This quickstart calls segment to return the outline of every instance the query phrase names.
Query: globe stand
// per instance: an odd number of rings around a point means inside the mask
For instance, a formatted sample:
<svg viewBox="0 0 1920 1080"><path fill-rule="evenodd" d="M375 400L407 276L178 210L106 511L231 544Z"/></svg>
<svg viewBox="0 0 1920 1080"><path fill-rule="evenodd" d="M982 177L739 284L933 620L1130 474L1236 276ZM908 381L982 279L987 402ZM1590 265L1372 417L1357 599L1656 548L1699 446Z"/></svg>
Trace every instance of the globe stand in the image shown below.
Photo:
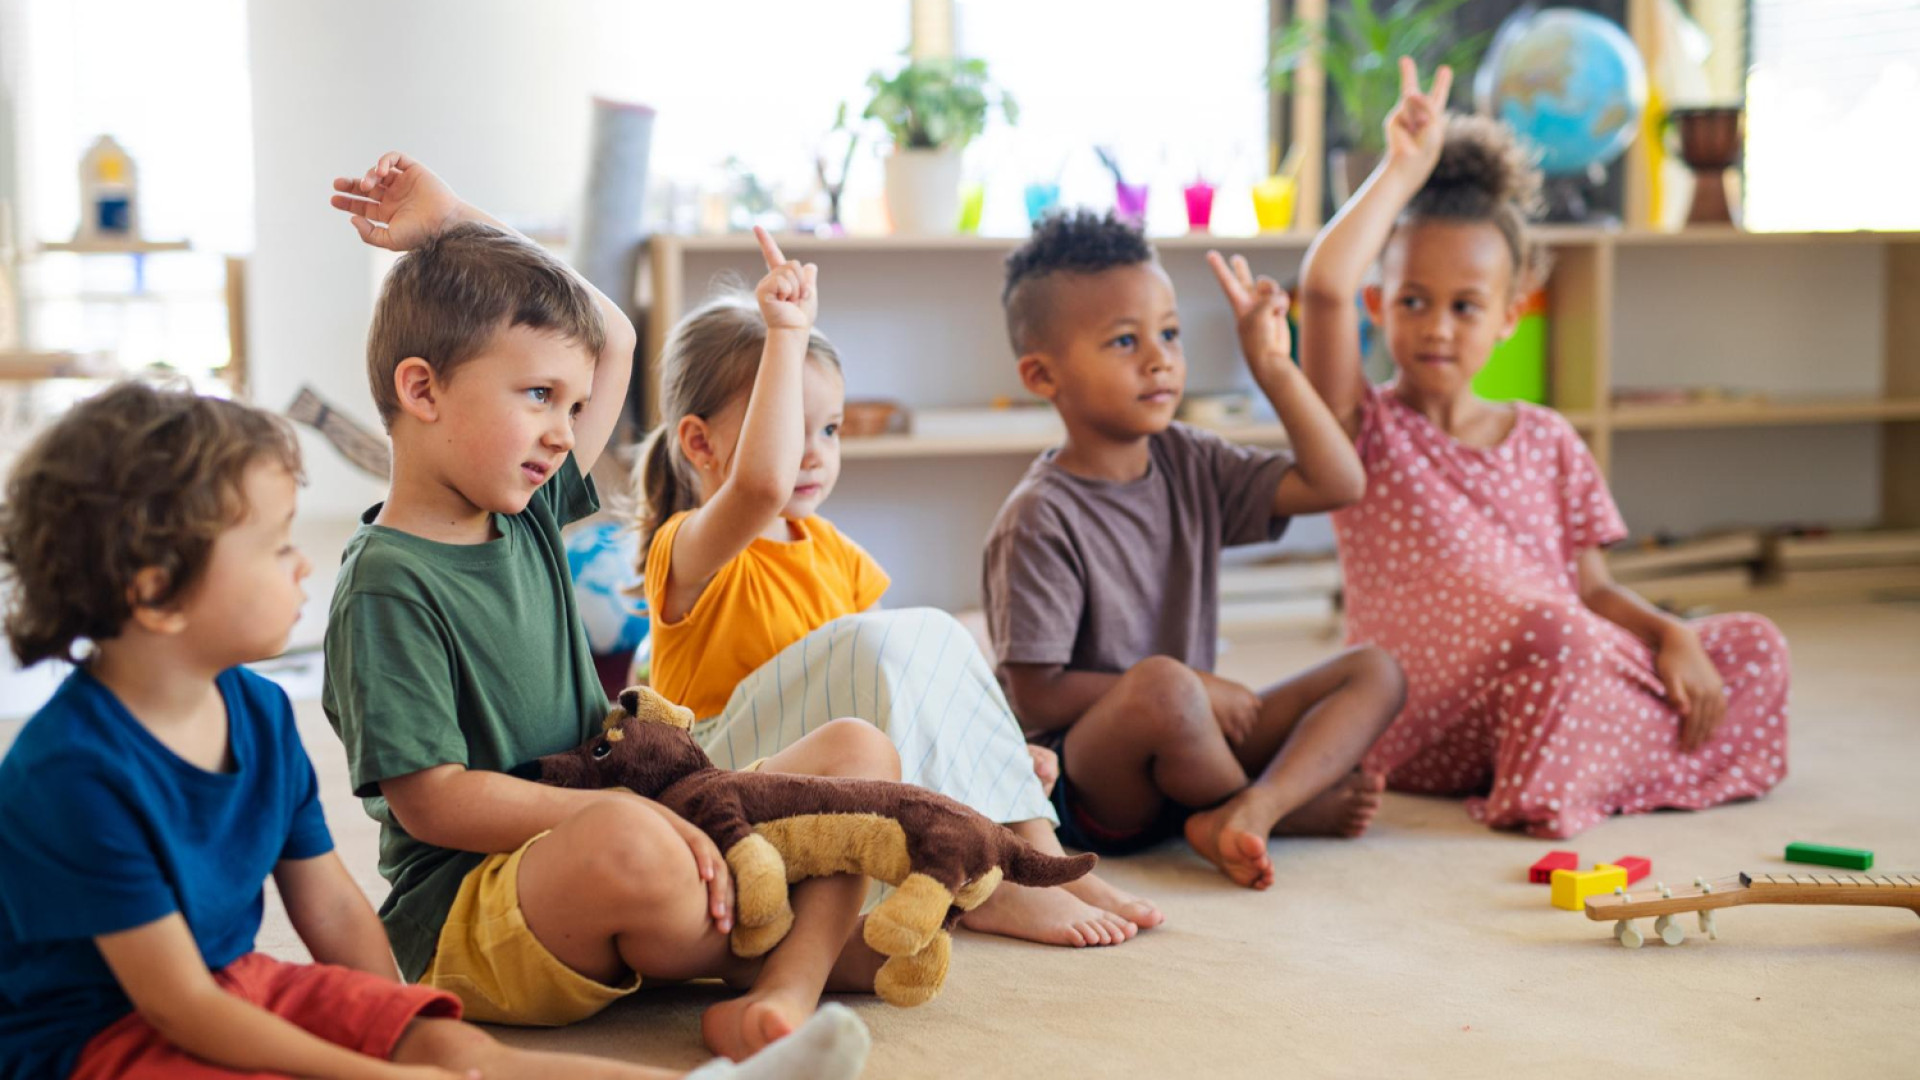
<svg viewBox="0 0 1920 1080"><path fill-rule="evenodd" d="M1565 174L1548 176L1543 187L1546 206L1545 221L1554 224L1584 224L1606 226L1618 225L1618 219L1615 215L1604 213L1596 215L1587 194L1589 188L1599 188L1605 183L1605 170L1596 164L1583 174Z"/></svg>
<svg viewBox="0 0 1920 1080"><path fill-rule="evenodd" d="M1694 196L1686 220L1688 224L1737 224L1727 193L1726 171L1738 161L1741 148L1741 105L1673 109L1668 118L1679 130L1682 158L1695 174Z"/></svg>

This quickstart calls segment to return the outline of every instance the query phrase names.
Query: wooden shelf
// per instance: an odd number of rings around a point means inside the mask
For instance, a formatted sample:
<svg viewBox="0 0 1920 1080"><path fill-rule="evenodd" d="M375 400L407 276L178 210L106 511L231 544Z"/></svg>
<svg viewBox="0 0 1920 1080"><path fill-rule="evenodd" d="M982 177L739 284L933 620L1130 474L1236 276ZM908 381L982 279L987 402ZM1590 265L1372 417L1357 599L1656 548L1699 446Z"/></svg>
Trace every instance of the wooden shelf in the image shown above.
<svg viewBox="0 0 1920 1080"><path fill-rule="evenodd" d="M1725 226L1693 226L1679 231L1625 230L1610 234L1614 243L1624 247L1685 246L1693 245L1855 244L1920 243L1920 233L1891 231L1805 232L1756 232Z"/></svg>
<svg viewBox="0 0 1920 1080"><path fill-rule="evenodd" d="M859 235L831 237L807 234L776 234L775 240L786 254L831 252L860 253L968 252L1008 252L1026 240L1021 236L952 235L940 236ZM1218 247L1238 250L1305 251L1313 236L1292 231L1238 236L1204 233L1148 237L1159 250L1200 251ZM685 253L758 253L757 242L749 232L711 235L655 235L649 243L670 245Z"/></svg>
<svg viewBox="0 0 1920 1080"><path fill-rule="evenodd" d="M1611 245L1623 247L1654 247L1704 245L1839 244L1920 243L1920 232L1752 232L1726 227L1696 226L1682 231L1614 230L1584 226L1542 225L1530 229L1530 235L1548 247ZM822 236L792 233L775 236L783 251L874 253L1011 250L1026 238L1019 236L953 235L927 236L881 235ZM1304 251L1314 238L1309 233L1289 231L1243 235L1196 233L1148 237L1160 250L1201 251L1215 247L1247 250ZM684 252L715 253L756 252L758 247L751 233L691 235L657 234L649 242L670 244Z"/></svg>
<svg viewBox="0 0 1920 1080"><path fill-rule="evenodd" d="M44 351L0 349L0 380L40 380L62 377L74 371L80 357L76 353L64 351Z"/></svg>
<svg viewBox="0 0 1920 1080"><path fill-rule="evenodd" d="M1621 501L1641 502L1639 527L1686 531L1712 520L1694 504L1756 526L1821 516L1920 528L1920 306L1905 301L1920 294L1920 232L1760 233L1700 227L1674 232L1543 225L1532 233L1555 257L1548 289L1547 375L1555 406L1583 438ZM833 309L834 329L859 364L890 365L864 392L908 401L982 401L1011 392L1005 364L988 369L978 360L998 347L1000 260L1022 242L1021 236L781 236L782 247L798 258L836 262L835 280L859 299ZM896 435L844 439L842 453L864 473L842 496L871 510L913 504L912 522L875 552L882 562L898 561L915 602L977 602L963 583L978 579L977 553L949 538L983 534L1005 493L998 488L1011 469L1064 440L1056 430L932 436ZM759 262L751 235L652 237L635 300L648 313L643 384L658 401L656 358L666 335L716 269L746 270ZM1245 236L1189 235L1151 237L1204 329L1210 359L1231 348L1200 252L1244 253L1268 273L1292 272L1312 240L1304 231ZM1810 448L1792 493L1731 490L1722 506L1702 478L1712 468L1738 468L1741 454L1777 442ZM1902 574L1809 577L1731 590L1730 601L1799 602L1912 587ZM1614 393L1638 385L1744 385L1747 358L1754 360L1751 385L1771 398L1670 403L1612 401ZM1774 342L1748 326L1778 329L1786 312L1826 309L1838 297L1848 329L1825 354L1807 333ZM1667 467L1646 431L1719 431L1701 468ZM1228 427L1221 435L1252 445L1285 445L1278 425ZM1845 425L1857 438L1826 438L1821 425ZM952 487L922 505L928 482ZM1857 460L1868 454L1878 461L1870 476ZM1640 330L1672 324L1664 339ZM1807 369L1832 365L1832 380ZM1699 486L1693 502L1675 493ZM1740 342L1715 351L1718 337Z"/></svg>
<svg viewBox="0 0 1920 1080"><path fill-rule="evenodd" d="M1888 398L1884 399L1768 400L1679 404L1618 404L1609 411L1610 425L1617 430L1663 430L1714 427L1752 427L1858 423L1920 420L1920 398Z"/></svg>
<svg viewBox="0 0 1920 1080"><path fill-rule="evenodd" d="M1001 456L1020 454L1035 454L1060 444L1064 433L1056 431L934 437L900 434L843 438L841 448L843 460L871 460ZM1215 427L1196 425L1231 441L1258 446L1284 447L1289 443L1283 427L1276 423ZM1592 431L1597 424L1597 416L1587 411L1570 411L1561 413L1577 430Z"/></svg>
<svg viewBox="0 0 1920 1080"><path fill-rule="evenodd" d="M102 239L79 241L53 242L42 243L39 248L45 252L88 254L145 254L186 251L191 249L189 242L184 240L170 241L134 241Z"/></svg>
<svg viewBox="0 0 1920 1080"><path fill-rule="evenodd" d="M841 445L842 460L881 460L1003 456L1036 454L1061 444L1063 432L1053 431L973 436L922 437L909 434L844 438ZM1284 429L1278 423L1205 428L1231 441L1258 446L1282 447L1288 445Z"/></svg>

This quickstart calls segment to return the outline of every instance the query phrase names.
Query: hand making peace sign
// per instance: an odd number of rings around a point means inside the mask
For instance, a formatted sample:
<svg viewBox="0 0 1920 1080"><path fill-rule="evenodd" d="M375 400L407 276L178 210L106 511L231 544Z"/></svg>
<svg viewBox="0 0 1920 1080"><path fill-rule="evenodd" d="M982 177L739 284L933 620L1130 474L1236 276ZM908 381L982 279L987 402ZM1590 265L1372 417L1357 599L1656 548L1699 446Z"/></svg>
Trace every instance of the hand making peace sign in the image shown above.
<svg viewBox="0 0 1920 1080"><path fill-rule="evenodd" d="M1275 280L1264 275L1255 278L1246 259L1236 253L1229 262L1216 251L1208 251L1207 260L1232 307L1243 352L1249 364L1256 367L1264 363L1291 363L1291 338L1285 316L1289 306L1289 296Z"/></svg>
<svg viewBox="0 0 1920 1080"><path fill-rule="evenodd" d="M1422 178L1430 173L1439 158L1445 135L1446 104L1453 80L1451 68L1443 64L1436 71L1430 92L1421 94L1416 63L1409 56L1400 59L1401 83L1401 99L1385 120L1388 161L1419 167Z"/></svg>
<svg viewBox="0 0 1920 1080"><path fill-rule="evenodd" d="M780 329L811 330L817 313L817 266L787 259L774 240L763 228L756 226L753 231L768 269L754 292L768 331Z"/></svg>

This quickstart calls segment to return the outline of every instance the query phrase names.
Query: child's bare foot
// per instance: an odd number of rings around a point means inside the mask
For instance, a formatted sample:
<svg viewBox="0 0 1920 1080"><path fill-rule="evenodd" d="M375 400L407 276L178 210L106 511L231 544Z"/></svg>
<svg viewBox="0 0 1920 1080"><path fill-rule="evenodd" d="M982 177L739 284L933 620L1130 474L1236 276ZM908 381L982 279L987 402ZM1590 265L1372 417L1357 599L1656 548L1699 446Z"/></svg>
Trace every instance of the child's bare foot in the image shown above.
<svg viewBox="0 0 1920 1080"><path fill-rule="evenodd" d="M1358 837L1363 834L1380 808L1384 786L1383 777L1355 770L1303 806L1284 817L1273 829L1274 835Z"/></svg>
<svg viewBox="0 0 1920 1080"><path fill-rule="evenodd" d="M703 1041L711 1052L735 1061L741 1061L791 1033L812 1014L814 1003L793 1000L777 992L750 992L740 997L718 1003L708 1008L702 1016Z"/></svg>
<svg viewBox="0 0 1920 1080"><path fill-rule="evenodd" d="M1250 821L1245 801L1237 796L1221 806L1194 814L1187 819L1184 829L1187 840L1196 851L1215 865L1237 885L1261 890L1271 887L1274 880L1274 869L1266 848L1267 825Z"/></svg>
<svg viewBox="0 0 1920 1080"><path fill-rule="evenodd" d="M872 1042L863 1023L845 1006L829 1003L790 1037L739 1064L714 1061L688 1075L687 1080L782 1080L800 1075L815 1080L852 1080L860 1074Z"/></svg>
<svg viewBox="0 0 1920 1080"><path fill-rule="evenodd" d="M1034 888L1003 883L984 904L963 916L959 924L970 930L1053 945L1080 947L1120 944L1138 934L1138 925L1112 912L1092 905L1061 888Z"/></svg>
<svg viewBox="0 0 1920 1080"><path fill-rule="evenodd" d="M1058 754L1049 748L1029 743L1027 748L1032 760L1033 770L1044 795L1051 796L1060 774Z"/></svg>
<svg viewBox="0 0 1920 1080"><path fill-rule="evenodd" d="M1119 889L1095 874L1090 873L1060 887L1084 901L1133 923L1140 929L1150 929L1165 922L1165 915L1152 903Z"/></svg>

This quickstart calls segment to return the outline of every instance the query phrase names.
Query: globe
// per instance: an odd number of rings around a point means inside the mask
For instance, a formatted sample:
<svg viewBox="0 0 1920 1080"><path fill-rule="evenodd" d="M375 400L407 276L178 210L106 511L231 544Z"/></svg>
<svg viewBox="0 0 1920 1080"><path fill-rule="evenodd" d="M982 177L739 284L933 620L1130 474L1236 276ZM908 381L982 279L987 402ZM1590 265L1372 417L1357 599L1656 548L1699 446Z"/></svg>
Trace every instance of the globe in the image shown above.
<svg viewBox="0 0 1920 1080"><path fill-rule="evenodd" d="M1540 153L1540 168L1551 177L1585 173L1614 161L1630 144L1638 130L1648 93L1644 62L1630 39L1618 25L1600 16L1571 8L1522 9L1502 23L1477 73L1475 91L1479 111L1501 118Z"/></svg>
<svg viewBox="0 0 1920 1080"><path fill-rule="evenodd" d="M592 654L598 657L631 653L646 639L649 623L642 600L625 594L625 590L639 581L635 568L637 553L637 534L619 523L605 522L585 525L566 534L564 541L569 570L573 576L577 605Z"/></svg>

